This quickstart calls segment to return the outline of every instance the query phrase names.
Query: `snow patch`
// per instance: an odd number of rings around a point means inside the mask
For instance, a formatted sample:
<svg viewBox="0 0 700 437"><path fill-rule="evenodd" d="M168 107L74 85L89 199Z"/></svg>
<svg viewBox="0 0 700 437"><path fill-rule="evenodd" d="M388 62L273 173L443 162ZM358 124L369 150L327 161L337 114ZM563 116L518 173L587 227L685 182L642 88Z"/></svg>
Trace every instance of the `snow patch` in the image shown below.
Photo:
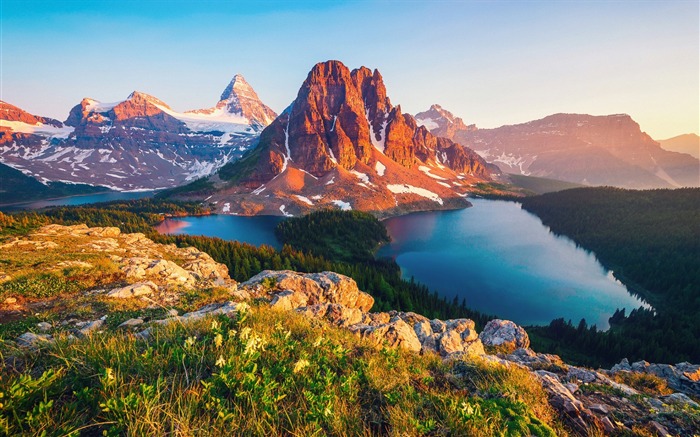
<svg viewBox="0 0 700 437"><path fill-rule="evenodd" d="M325 183L325 185L335 184L333 183L335 183L334 179L335 177L333 176L330 180Z"/></svg>
<svg viewBox="0 0 700 437"><path fill-rule="evenodd" d="M378 175L380 176L384 176L386 168L387 167L380 162L378 160L375 165L375 169Z"/></svg>
<svg viewBox="0 0 700 437"><path fill-rule="evenodd" d="M296 198L303 202L308 204L309 205L313 205L313 202L308 198L304 196L300 195L294 195Z"/></svg>
<svg viewBox="0 0 700 437"><path fill-rule="evenodd" d="M332 200L332 203L339 207L342 211L347 211L352 210L352 208L349 202L347 202L340 200Z"/></svg>
<svg viewBox="0 0 700 437"><path fill-rule="evenodd" d="M369 109L366 108L365 115L369 125L370 131L370 139L373 146L378 150L384 154L386 136L385 136L388 120L389 114L384 112L384 119L381 127L379 133L379 139L377 139L377 135L375 134L373 126L369 119ZM366 107L366 101L365 104Z"/></svg>
<svg viewBox="0 0 700 437"><path fill-rule="evenodd" d="M439 180L446 180L448 179L430 173L430 168L426 166L418 166L419 170L426 174L428 176L434 179Z"/></svg>
<svg viewBox="0 0 700 437"><path fill-rule="evenodd" d="M286 217L293 217L293 215L285 211L286 205L281 205L279 208L280 212Z"/></svg>
<svg viewBox="0 0 700 437"><path fill-rule="evenodd" d="M37 123L33 125L19 121L0 120L0 127L9 127L13 132L36 135L51 138L67 138L74 130L74 128L69 126L57 127L50 125L41 123Z"/></svg>
<svg viewBox="0 0 700 437"><path fill-rule="evenodd" d="M443 200L435 193L423 188L417 187L407 184L390 184L386 186L392 193L399 194L414 194L423 197L427 198L443 206Z"/></svg>
<svg viewBox="0 0 700 437"><path fill-rule="evenodd" d="M224 203L222 210L223 213L227 213L231 211L230 210L231 206L229 202L225 202L227 203Z"/></svg>
<svg viewBox="0 0 700 437"><path fill-rule="evenodd" d="M439 127L438 123L433 120L432 118L420 119L416 118L417 125L420 127L421 126L425 126L428 130L432 132L435 129L439 128Z"/></svg>

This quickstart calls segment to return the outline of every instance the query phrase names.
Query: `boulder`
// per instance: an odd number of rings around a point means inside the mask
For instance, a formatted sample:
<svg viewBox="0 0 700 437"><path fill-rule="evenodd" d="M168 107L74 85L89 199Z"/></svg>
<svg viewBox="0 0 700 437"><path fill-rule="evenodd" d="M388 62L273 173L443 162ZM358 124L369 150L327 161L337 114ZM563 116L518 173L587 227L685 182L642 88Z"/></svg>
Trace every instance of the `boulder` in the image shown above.
<svg viewBox="0 0 700 437"><path fill-rule="evenodd" d="M486 346L501 346L510 351L520 348L528 348L530 344L528 335L523 328L508 320L503 320L495 319L488 322L484 329L479 336L482 342Z"/></svg>
<svg viewBox="0 0 700 437"><path fill-rule="evenodd" d="M339 304L349 308L355 308L366 313L372 307L374 300L370 295L359 290L355 281L348 277L331 272L304 274L291 271L275 271L265 270L239 286L241 290L249 290L253 295L266 296L273 301L279 292L290 291L296 293L301 293L306 296L308 305L331 303Z"/></svg>
<svg viewBox="0 0 700 437"><path fill-rule="evenodd" d="M128 286L113 289L107 293L107 297L125 299L141 296L150 295L158 290L158 286L149 280L145 282L140 282L128 285Z"/></svg>
<svg viewBox="0 0 700 437"><path fill-rule="evenodd" d="M389 323L378 326L360 325L356 325L350 326L350 330L358 335L362 338L366 338L373 342L376 346L381 346L385 344L390 347L397 347L415 352L420 352L421 348L421 344L413 329L405 322L399 318L395 318Z"/></svg>
<svg viewBox="0 0 700 437"><path fill-rule="evenodd" d="M363 321L363 313L359 310L355 308L349 308L339 304L329 304L327 303L297 308L298 313L311 317L324 319L337 326L342 327L348 327L352 325L358 324Z"/></svg>
<svg viewBox="0 0 700 437"><path fill-rule="evenodd" d="M42 346L47 345L53 342L53 338L47 334L37 334L30 332L25 332L16 339L17 344L22 347L26 347L34 349Z"/></svg>
<svg viewBox="0 0 700 437"><path fill-rule="evenodd" d="M302 307L306 307L308 302L308 296L302 292L289 290L285 290L274 295L270 304L273 308L285 311L293 310Z"/></svg>

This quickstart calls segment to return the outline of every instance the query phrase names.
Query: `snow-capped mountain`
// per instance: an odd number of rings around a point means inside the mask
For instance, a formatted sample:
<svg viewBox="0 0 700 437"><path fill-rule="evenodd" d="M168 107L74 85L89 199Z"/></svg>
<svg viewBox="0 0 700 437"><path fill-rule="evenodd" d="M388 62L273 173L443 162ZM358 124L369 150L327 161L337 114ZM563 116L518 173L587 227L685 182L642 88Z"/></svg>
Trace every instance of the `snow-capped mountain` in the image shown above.
<svg viewBox="0 0 700 437"><path fill-rule="evenodd" d="M156 97L136 91L120 102L106 103L86 98L73 108L65 122L34 116L5 102L0 102L0 161L44 181L65 181L101 185L120 190L152 189L178 186L196 178L208 175L231 160L240 157L258 137L263 128L274 118L274 112L259 101L255 92L240 75L236 75L214 108L178 113Z"/></svg>
<svg viewBox="0 0 700 437"><path fill-rule="evenodd" d="M581 114L556 114L537 120L515 125L508 125L493 129L477 129L475 125L465 126L461 120L435 104L430 110L416 115L418 123L427 127L434 135L442 135L474 150L487 160L499 166L504 172L549 178L589 185L608 185L634 189L655 188L672 188L684 186L700 186L700 162L691 156L662 149L659 143L640 130L640 126L627 114L596 116Z"/></svg>
<svg viewBox="0 0 700 437"><path fill-rule="evenodd" d="M425 127L419 127L412 116L402 113L400 106L392 106L380 73L364 67L351 71L339 61L329 61L315 65L300 89L294 102L261 133L259 145L241 160L223 167L216 176L209 179L215 188L187 194L189 198L204 199L217 205L219 212L251 215L256 214L296 215L309 210L327 208L355 209L387 214L416 210L454 208L469 205L464 197L477 182L490 180L493 172L499 172L497 168L488 164L474 152L447 139L434 137Z"/></svg>

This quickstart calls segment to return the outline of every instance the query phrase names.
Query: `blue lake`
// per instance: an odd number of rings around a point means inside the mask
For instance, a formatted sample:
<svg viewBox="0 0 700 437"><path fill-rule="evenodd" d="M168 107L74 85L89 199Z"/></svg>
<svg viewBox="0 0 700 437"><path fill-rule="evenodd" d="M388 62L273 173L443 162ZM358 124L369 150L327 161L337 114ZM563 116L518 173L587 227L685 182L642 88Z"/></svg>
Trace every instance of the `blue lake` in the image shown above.
<svg viewBox="0 0 700 437"><path fill-rule="evenodd" d="M275 226L284 218L275 216L259 216L249 217L229 215L211 215L212 216L176 218L178 219L167 219L156 227L157 232L164 234L177 234L200 235L244 242L257 246L265 244L281 250L281 246L274 233Z"/></svg>
<svg viewBox="0 0 700 437"><path fill-rule="evenodd" d="M451 300L455 296L466 301L469 307L523 324L548 324L552 319L563 317L577 323L582 318L602 329L609 327L607 320L617 308L636 309L644 303L628 293L627 289L602 267L593 254L576 246L570 239L553 235L536 217L521 209L519 203L474 199L473 207L464 210L417 213L389 219L384 222L393 240L379 250L377 257L392 257L400 265L404 278L412 278ZM168 219L157 228L160 233L203 235L246 242L254 245L267 244L279 249L280 245L274 235L274 228L281 218L268 216L254 217L216 215L212 216Z"/></svg>
<svg viewBox="0 0 700 437"><path fill-rule="evenodd" d="M609 325L607 320L617 308L636 309L644 303L634 296L601 265L593 254L576 246L570 239L553 235L537 217L521 209L520 204L512 202L474 199L472 208L455 211L417 213L388 219L384 222L392 239L391 243L381 248L376 256L393 258L401 266L403 277L410 277L449 298L464 299L469 307L523 324L548 324L552 319L562 317L575 323L584 318L590 323L606 330Z"/></svg>

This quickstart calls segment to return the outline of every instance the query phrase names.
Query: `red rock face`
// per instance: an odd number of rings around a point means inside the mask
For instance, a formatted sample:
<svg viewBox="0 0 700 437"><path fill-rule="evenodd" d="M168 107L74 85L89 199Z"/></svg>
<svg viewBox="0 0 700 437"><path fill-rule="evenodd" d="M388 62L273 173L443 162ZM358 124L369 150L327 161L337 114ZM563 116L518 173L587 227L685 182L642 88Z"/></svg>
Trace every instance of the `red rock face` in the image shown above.
<svg viewBox="0 0 700 437"><path fill-rule="evenodd" d="M60 121L54 119L43 117L33 115L15 106L1 100L0 101L0 120L17 121L33 125L40 123L60 127L63 125Z"/></svg>
<svg viewBox="0 0 700 437"><path fill-rule="evenodd" d="M488 180L491 170L478 155L447 140L439 141L426 130L419 128L412 116L402 113L400 106L391 106L381 74L364 67L351 71L339 61L330 61L315 65L302 85L295 101L279 118L268 127L261 137L260 146L271 152L263 155L257 169L249 178L257 183L272 179L286 167L264 162L270 159L280 162L287 161L317 177L321 177L338 166L350 171L359 163L368 164L375 148L395 162L409 169L418 165L417 152L421 161L433 160L456 171L476 174ZM446 156L445 163L439 160Z"/></svg>
<svg viewBox="0 0 700 437"><path fill-rule="evenodd" d="M390 102L380 73L364 67L351 71L339 61L329 61L315 65L302 85L294 102L262 132L258 146L239 162L226 167L213 182L218 185L216 192L198 193L189 198L208 198L222 213L294 215L315 209L335 208L371 211L381 216L424 210L459 208L468 205L465 196L477 182L489 180L494 169L473 152L449 140L437 138L416 123L415 119Z"/></svg>

